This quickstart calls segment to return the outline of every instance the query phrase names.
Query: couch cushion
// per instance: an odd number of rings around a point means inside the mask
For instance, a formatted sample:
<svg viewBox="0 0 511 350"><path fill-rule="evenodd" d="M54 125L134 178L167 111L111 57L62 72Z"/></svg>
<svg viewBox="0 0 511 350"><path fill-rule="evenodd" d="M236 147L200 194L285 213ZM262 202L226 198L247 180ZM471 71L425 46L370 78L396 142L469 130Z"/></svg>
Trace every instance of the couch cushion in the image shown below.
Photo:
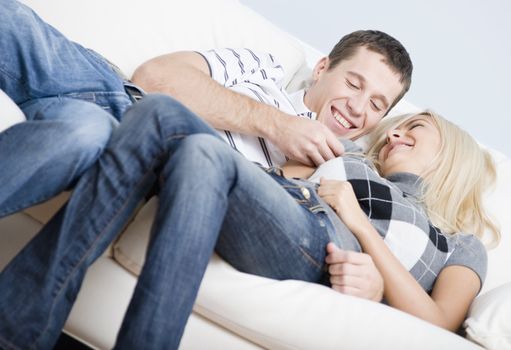
<svg viewBox="0 0 511 350"><path fill-rule="evenodd" d="M298 42L253 11L236 0L217 0L213 1L193 0L151 0L132 2L127 6L124 0L95 0L81 1L55 0L22 0L30 6L42 17L73 40L95 50L120 67L130 77L137 66L152 57L179 50L203 50L221 47L248 47L258 50L271 51L286 69L285 86L304 60L304 53Z"/></svg>
<svg viewBox="0 0 511 350"><path fill-rule="evenodd" d="M26 120L24 115L14 102L5 94L3 90L0 90L0 132L4 131L11 126L15 124Z"/></svg>
<svg viewBox="0 0 511 350"><path fill-rule="evenodd" d="M388 306L358 298L342 295L324 286L294 280L278 281L239 272L214 254L208 266L194 308L195 312L265 348L278 349L331 349L338 348L339 344L345 344L351 349L373 349L380 348L405 349L430 349L435 348L476 349L477 347L462 338ZM140 272L140 265L126 254L135 254L139 257L145 255L137 239L147 239L157 201L154 197L141 211L115 248L115 258L131 271L136 273ZM372 336L366 337L368 328ZM385 326L392 323L392 327Z"/></svg>
<svg viewBox="0 0 511 350"><path fill-rule="evenodd" d="M274 349L338 349L343 348L355 350L378 349L406 350L411 349L480 349L472 343L452 333L386 305L363 299L340 294L327 287L296 280L278 281L238 272L216 255L211 260L203 280L195 306L194 311L212 320L258 344L265 348Z"/></svg>

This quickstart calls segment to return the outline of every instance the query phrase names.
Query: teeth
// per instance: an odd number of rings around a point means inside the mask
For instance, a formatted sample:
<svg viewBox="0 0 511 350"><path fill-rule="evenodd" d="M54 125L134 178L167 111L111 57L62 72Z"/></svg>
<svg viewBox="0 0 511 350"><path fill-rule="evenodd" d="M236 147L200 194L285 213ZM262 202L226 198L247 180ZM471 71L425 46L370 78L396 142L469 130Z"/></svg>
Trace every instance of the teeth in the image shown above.
<svg viewBox="0 0 511 350"><path fill-rule="evenodd" d="M352 127L351 123L347 121L347 120L340 116L341 115L337 112L334 112L333 116L342 126L348 129Z"/></svg>

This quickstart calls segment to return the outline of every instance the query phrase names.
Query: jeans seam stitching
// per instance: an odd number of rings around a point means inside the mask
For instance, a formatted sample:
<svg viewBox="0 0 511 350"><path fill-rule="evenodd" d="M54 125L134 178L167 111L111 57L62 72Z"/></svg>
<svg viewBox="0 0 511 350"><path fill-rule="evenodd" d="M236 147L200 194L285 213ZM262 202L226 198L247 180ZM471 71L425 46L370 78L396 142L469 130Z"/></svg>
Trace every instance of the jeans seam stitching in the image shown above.
<svg viewBox="0 0 511 350"><path fill-rule="evenodd" d="M308 253L300 246L298 246L298 248L309 262L313 264L316 267L320 269L322 268L322 265L320 264Z"/></svg>

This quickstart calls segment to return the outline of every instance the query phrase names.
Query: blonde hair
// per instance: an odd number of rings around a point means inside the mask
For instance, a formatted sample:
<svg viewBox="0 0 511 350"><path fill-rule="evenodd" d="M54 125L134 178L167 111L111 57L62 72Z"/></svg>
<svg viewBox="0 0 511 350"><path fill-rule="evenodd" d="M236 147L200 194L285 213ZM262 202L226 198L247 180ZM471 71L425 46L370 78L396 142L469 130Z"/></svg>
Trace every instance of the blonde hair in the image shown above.
<svg viewBox="0 0 511 350"><path fill-rule="evenodd" d="M394 129L411 118L422 116L430 119L440 133L441 143L440 150L430 166L423 174L419 174L423 180L422 195L419 199L425 206L432 223L446 233L451 234L458 232L473 233L481 239L486 238L485 231L491 235L489 241L485 240L488 245L492 247L497 245L500 240L500 230L486 212L482 204L482 199L484 191L496 182L496 167L490 154L479 146L477 142L466 132L451 122L428 110L421 113L404 115L383 121L370 135L369 148L367 155L379 171L378 156L379 152L387 141L387 130Z"/></svg>

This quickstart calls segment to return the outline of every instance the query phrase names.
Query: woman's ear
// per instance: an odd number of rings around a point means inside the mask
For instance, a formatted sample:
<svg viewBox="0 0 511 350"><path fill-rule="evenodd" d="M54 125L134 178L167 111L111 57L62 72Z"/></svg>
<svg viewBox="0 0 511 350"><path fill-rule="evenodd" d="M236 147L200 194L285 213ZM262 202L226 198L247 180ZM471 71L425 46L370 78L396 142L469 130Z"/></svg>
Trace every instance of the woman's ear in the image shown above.
<svg viewBox="0 0 511 350"><path fill-rule="evenodd" d="M329 64L329 60L327 56L326 56L322 58L316 63L316 64L313 70L312 77L313 83L317 81L321 76L322 74L328 70Z"/></svg>

